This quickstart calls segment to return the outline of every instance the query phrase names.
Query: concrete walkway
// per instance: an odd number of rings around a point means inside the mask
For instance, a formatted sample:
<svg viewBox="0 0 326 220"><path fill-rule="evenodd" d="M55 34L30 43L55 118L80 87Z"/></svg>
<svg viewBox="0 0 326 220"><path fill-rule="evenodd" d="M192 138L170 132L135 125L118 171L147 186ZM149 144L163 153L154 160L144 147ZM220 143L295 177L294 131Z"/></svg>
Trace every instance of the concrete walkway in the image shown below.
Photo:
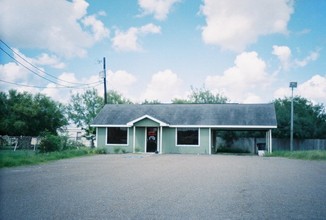
<svg viewBox="0 0 326 220"><path fill-rule="evenodd" d="M1 184L0 205L0 220L21 219L326 219L326 162L294 160L279 158L266 158L255 156L242 156L220 155L205 156L199 155L102 155L57 161L44 165L0 169Z"/></svg>

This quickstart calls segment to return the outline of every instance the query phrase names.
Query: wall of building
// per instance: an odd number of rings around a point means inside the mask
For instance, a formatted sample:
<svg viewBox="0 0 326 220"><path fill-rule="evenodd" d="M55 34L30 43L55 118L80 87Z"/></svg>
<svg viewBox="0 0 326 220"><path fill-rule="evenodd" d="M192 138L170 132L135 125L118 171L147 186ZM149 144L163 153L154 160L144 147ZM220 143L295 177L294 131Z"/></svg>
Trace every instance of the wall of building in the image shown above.
<svg viewBox="0 0 326 220"><path fill-rule="evenodd" d="M207 128L201 128L200 131L200 139L199 146L176 146L176 128L172 128L164 127L163 130L163 142L162 140L163 149L162 153L165 154L165 153L186 154L209 154L209 129Z"/></svg>
<svg viewBox="0 0 326 220"><path fill-rule="evenodd" d="M110 153L118 153L125 152L125 153L129 152L129 153L133 152L133 130L132 128L128 128L128 143L125 145L108 145L106 142L106 129L108 128L102 128L102 127L97 129L98 134L97 135L97 147L102 147L107 148L109 154Z"/></svg>

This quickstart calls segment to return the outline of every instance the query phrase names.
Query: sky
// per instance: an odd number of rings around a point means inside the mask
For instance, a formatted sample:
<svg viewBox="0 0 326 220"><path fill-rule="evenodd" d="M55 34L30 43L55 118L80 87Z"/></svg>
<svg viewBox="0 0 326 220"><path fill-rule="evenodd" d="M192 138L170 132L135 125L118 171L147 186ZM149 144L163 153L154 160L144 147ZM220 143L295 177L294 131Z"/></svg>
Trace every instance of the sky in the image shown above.
<svg viewBox="0 0 326 220"><path fill-rule="evenodd" d="M291 96L290 82L298 82L298 87L294 89L294 94L309 99L315 104L326 104L326 0L148 0L74 0L70 1L60 0L0 0L0 91L6 92L12 89L34 93L42 93L65 104L69 102L71 95L95 88L103 97L103 58L106 58L106 77L108 90L116 90L125 97L137 103L147 100L158 100L167 104L174 98L184 99L189 96L192 88L204 88L227 97L231 103L267 103L277 99Z"/></svg>

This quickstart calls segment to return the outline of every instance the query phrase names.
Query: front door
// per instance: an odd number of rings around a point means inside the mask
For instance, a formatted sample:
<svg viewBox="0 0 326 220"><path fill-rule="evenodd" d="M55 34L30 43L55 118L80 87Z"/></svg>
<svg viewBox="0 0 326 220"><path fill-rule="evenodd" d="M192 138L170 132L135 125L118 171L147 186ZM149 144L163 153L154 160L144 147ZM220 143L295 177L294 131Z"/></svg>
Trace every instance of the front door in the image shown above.
<svg viewBox="0 0 326 220"><path fill-rule="evenodd" d="M157 150L157 138L158 128L154 127L148 127L147 130L147 148L146 152L156 152Z"/></svg>

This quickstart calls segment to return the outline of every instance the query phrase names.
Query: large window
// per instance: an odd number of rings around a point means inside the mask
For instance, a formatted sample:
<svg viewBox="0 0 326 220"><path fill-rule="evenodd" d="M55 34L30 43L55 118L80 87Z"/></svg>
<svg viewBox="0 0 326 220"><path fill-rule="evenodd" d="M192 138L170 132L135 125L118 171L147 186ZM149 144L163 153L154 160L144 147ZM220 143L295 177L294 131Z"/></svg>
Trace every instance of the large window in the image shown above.
<svg viewBox="0 0 326 220"><path fill-rule="evenodd" d="M128 133L128 128L124 127L111 127L107 128L107 144L116 144L127 145Z"/></svg>
<svg viewBox="0 0 326 220"><path fill-rule="evenodd" d="M199 129L197 128L177 128L177 145L196 146L200 145L199 144Z"/></svg>

